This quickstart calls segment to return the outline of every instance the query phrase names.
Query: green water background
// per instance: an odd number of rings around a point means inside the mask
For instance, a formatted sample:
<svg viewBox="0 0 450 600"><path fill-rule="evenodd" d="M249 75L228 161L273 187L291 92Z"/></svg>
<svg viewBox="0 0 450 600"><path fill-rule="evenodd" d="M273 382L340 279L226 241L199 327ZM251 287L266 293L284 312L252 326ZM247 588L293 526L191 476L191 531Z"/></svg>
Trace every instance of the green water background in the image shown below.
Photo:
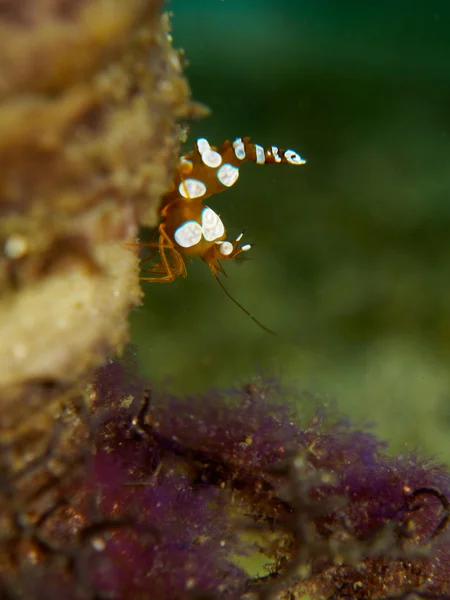
<svg viewBox="0 0 450 600"><path fill-rule="evenodd" d="M285 382L335 400L339 408L359 423L371 423L396 453L416 449L450 462L450 5L449 1L263 0L175 0L166 7L173 11L174 45L183 48L190 63L187 72L195 97L213 110L212 117L192 126L187 148L201 135L219 145L224 139L250 135L256 143L297 149L309 161L305 167L244 165L238 185L208 202L223 218L230 238L247 226L246 241L256 242L249 261L227 265L229 291L264 323L278 332L276 339L262 331L227 299L200 259L188 264L188 276L169 285L145 284L146 304L132 315L133 341L139 345L142 372L154 381L170 381L174 389L185 393L243 382L258 371L281 376Z"/></svg>

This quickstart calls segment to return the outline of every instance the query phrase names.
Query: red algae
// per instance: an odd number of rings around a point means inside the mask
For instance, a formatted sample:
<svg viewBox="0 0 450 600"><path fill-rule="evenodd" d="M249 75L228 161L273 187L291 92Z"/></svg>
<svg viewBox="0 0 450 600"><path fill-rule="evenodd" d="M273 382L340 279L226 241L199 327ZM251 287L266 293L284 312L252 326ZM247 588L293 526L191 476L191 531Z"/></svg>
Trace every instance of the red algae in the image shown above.
<svg viewBox="0 0 450 600"><path fill-rule="evenodd" d="M185 398L146 387L136 374L132 350L122 362L111 362L98 371L92 388L93 404L89 420L94 451L86 455L83 467L65 487L65 513L50 513L29 538L28 563L21 566L26 579L25 598L57 597L167 600L299 598L307 594L310 598L416 598L445 599L450 593L450 539L448 533L450 481L448 469L415 456L389 457L384 446L370 432L353 430L348 421L329 415L315 398L291 392L274 379L260 377L246 385L229 390L215 390ZM239 565L239 556L262 553L270 564L267 574L253 578ZM56 522L67 519L68 510L75 525L63 544L47 536ZM307 404L316 406L312 417L302 419L298 413Z"/></svg>

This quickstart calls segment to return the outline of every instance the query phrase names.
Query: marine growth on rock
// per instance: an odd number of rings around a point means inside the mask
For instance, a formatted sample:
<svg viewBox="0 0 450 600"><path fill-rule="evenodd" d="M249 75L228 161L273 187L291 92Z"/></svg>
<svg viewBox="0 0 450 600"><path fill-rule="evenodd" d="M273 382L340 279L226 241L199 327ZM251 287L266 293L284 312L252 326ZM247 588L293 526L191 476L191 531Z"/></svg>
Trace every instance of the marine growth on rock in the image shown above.
<svg viewBox="0 0 450 600"><path fill-rule="evenodd" d="M414 456L388 457L381 442L368 432L354 430L348 422L330 414L309 394L297 395L275 379L261 377L229 390L215 389L201 395L183 398L145 386L135 374L132 353L123 362L112 362L99 370L91 389L92 409L87 417L90 433L85 456L62 476L56 488L58 497L33 525L21 522L6 554L11 568L3 580L4 597L39 598L189 599L244 598L375 598L408 597L445 598L450 594L450 540L448 534L450 479L447 469ZM256 558L263 568L251 569Z"/></svg>

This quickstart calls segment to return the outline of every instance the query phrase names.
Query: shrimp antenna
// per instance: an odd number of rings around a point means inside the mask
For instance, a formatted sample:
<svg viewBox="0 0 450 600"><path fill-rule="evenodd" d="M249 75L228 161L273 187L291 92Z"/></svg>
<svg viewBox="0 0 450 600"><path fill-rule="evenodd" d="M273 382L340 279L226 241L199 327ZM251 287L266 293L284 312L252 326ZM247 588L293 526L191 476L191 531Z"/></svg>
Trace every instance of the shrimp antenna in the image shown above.
<svg viewBox="0 0 450 600"><path fill-rule="evenodd" d="M230 294L221 281L217 275L214 275L216 280L222 289L232 302L236 305L249 317L261 328L268 333L275 336L278 334L264 325L255 317L243 306Z"/></svg>

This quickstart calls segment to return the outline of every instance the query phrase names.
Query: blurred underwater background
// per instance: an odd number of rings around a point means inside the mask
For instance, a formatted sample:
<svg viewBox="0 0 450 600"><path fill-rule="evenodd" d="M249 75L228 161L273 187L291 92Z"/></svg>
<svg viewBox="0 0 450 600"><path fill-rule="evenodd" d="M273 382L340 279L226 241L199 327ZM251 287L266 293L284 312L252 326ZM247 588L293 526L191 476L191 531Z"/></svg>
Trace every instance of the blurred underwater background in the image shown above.
<svg viewBox="0 0 450 600"><path fill-rule="evenodd" d="M303 167L244 165L238 185L208 202L224 221L230 239L246 227L246 241L255 243L247 262L226 265L228 291L263 323L277 331L276 338L263 332L225 296L201 260L188 263L188 277L168 285L144 284L145 305L132 314L133 342L139 345L142 374L161 382L167 381L179 392L195 392L212 385L229 386L245 381L258 371L280 375L284 382L326 396L357 423L372 423L394 452L418 450L449 462L450 458L450 5L447 0L358 2L349 0L175 0L166 5L173 14L174 45L185 50L194 98L212 108L211 118L192 124L186 146L189 150L200 135L218 146L225 139L248 135L257 143L295 149L309 161Z"/></svg>

